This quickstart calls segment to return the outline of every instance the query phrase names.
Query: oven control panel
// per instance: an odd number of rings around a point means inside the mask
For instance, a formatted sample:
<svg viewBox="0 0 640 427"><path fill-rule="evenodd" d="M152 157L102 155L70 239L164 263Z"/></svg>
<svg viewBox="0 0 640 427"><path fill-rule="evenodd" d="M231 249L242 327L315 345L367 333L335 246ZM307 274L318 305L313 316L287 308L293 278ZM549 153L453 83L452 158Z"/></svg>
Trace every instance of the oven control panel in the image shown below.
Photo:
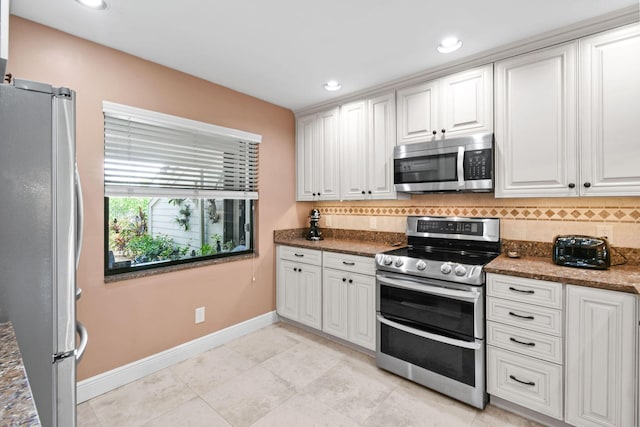
<svg viewBox="0 0 640 427"><path fill-rule="evenodd" d="M415 258L407 256L388 254L377 254L375 258L376 268L379 270L428 278L478 285L482 285L484 282L485 274L482 269L482 265L466 265L458 263Z"/></svg>

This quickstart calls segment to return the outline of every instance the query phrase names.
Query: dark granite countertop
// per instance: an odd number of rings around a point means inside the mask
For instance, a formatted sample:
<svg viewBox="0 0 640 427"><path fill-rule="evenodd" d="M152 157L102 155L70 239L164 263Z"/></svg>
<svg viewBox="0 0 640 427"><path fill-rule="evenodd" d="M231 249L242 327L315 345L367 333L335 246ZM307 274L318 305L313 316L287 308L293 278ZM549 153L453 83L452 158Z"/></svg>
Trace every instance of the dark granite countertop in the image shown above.
<svg viewBox="0 0 640 427"><path fill-rule="evenodd" d="M520 258L510 258L502 254L484 267L486 272L564 283L631 293L640 294L640 265L626 265L614 266L606 270L597 270L568 267L556 265L550 258L527 256Z"/></svg>
<svg viewBox="0 0 640 427"><path fill-rule="evenodd" d="M8 322L0 324L0 425L7 426L39 427L41 424L36 410L28 380L25 371L12 324Z"/></svg>
<svg viewBox="0 0 640 427"><path fill-rule="evenodd" d="M406 245L406 236L402 233L378 232L347 230L327 229L323 230L323 234L324 240L316 241L305 240L304 235L307 229L293 229L291 230L276 230L274 233L274 243L291 246L349 254L369 257L373 257L378 253L388 251Z"/></svg>
<svg viewBox="0 0 640 427"><path fill-rule="evenodd" d="M617 248L612 257L612 262L626 262L626 265L616 265L607 270L582 269L555 265L551 259L552 244L548 242L532 242L503 240L503 253L515 251L524 256L520 258L511 258L502 254L484 267L486 272L585 286L631 293L640 294L640 274L639 249ZM397 233L328 229L323 230L325 239L320 241L309 241L304 238L307 229L293 229L289 230L275 230L273 243L278 244L371 257L378 253L406 245L406 236L402 233Z"/></svg>

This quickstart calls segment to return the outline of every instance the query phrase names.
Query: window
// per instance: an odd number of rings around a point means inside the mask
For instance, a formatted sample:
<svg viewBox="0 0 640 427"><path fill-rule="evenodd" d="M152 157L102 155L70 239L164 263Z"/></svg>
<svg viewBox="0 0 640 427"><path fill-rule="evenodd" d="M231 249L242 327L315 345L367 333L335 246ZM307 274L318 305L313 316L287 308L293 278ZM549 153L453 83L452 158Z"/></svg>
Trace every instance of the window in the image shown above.
<svg viewBox="0 0 640 427"><path fill-rule="evenodd" d="M258 148L261 137L257 135L131 107L104 102L105 184L105 274L109 275L249 253L253 252L254 204L258 198Z"/></svg>

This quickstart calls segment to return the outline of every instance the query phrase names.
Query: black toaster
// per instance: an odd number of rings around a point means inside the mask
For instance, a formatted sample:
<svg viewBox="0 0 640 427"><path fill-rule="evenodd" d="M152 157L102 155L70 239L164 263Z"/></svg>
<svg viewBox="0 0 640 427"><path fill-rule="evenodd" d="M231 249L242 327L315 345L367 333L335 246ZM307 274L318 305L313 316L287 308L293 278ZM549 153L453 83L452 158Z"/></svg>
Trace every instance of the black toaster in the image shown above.
<svg viewBox="0 0 640 427"><path fill-rule="evenodd" d="M611 263L610 256L610 247L608 241L604 238L576 235L559 235L554 238L552 259L556 264L566 266L582 268L603 269L609 268Z"/></svg>

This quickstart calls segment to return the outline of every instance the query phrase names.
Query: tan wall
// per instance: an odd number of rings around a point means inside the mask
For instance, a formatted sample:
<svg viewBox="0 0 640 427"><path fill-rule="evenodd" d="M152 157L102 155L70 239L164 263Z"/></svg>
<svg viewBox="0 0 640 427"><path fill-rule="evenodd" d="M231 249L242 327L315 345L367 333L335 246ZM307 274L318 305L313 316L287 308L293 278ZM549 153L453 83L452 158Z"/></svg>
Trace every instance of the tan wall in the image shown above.
<svg viewBox="0 0 640 427"><path fill-rule="evenodd" d="M605 230L612 244L621 247L640 248L640 197L591 197L569 198L495 199L492 194L431 194L413 196L410 200L390 201L322 202L313 204L321 210L321 227L404 232L408 215L468 216L480 216L497 217L501 219L501 237L506 239L551 242L555 235L564 234L602 235Z"/></svg>
<svg viewBox="0 0 640 427"><path fill-rule="evenodd" d="M308 204L295 204L294 117L291 111L164 67L11 15L9 72L18 77L73 88L77 93L77 158L84 191L86 225L78 278L84 294L78 304L78 317L88 326L90 341L85 357L79 367L79 379L86 378L158 352L275 309L275 286L273 230L305 226ZM129 105L263 135L260 151L260 198L257 219L258 228L257 245L259 255L253 260L239 261L107 284L103 280L103 127L101 106L103 100ZM194 325L194 308L206 306L206 322Z"/></svg>

